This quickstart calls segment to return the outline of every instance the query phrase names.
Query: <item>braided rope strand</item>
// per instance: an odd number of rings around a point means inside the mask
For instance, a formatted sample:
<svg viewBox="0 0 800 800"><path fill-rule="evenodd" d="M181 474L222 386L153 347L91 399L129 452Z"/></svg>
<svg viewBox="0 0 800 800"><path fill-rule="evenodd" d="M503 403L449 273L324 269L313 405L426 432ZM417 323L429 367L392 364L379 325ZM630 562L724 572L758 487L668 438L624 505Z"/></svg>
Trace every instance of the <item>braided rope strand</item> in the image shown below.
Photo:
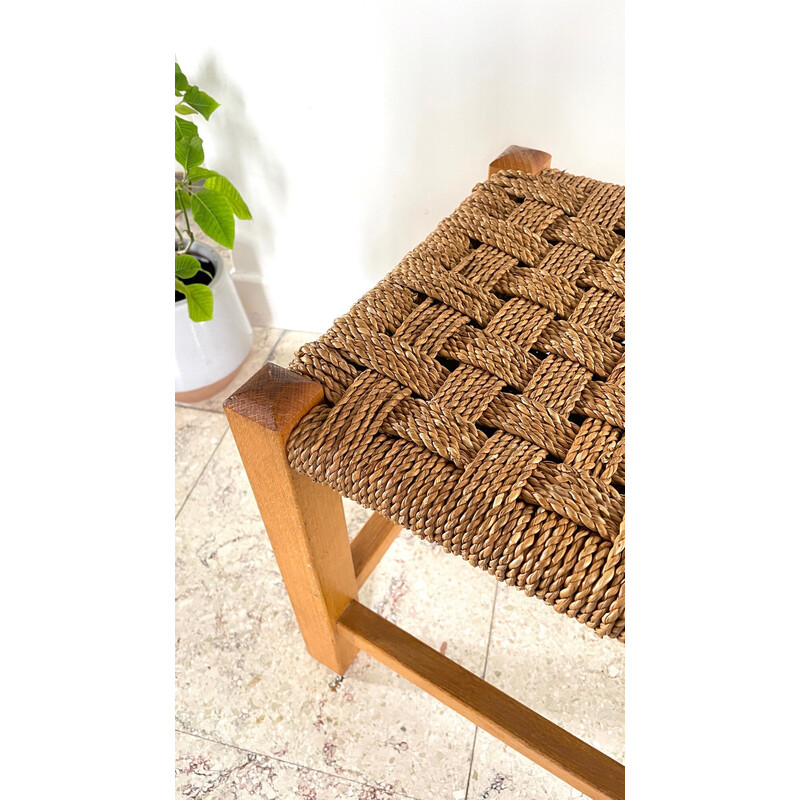
<svg viewBox="0 0 800 800"><path fill-rule="evenodd" d="M287 443L292 467L387 517L586 625L598 635L624 640L624 187L549 169L534 176L513 170L499 172L475 187L469 197L321 338L300 348L289 368L322 384L326 400L302 420Z"/></svg>

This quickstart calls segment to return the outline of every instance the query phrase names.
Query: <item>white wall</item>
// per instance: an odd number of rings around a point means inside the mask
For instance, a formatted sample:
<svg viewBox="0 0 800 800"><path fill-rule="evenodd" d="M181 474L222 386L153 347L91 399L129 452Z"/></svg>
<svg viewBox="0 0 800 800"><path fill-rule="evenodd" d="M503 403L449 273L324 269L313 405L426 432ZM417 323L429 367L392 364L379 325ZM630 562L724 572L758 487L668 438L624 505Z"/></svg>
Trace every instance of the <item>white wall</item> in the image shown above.
<svg viewBox="0 0 800 800"><path fill-rule="evenodd" d="M510 143L532 146L553 153L553 166L613 182L624 183L624 101L623 4L618 0L570 0L498 2L404 2L341 0L335 3L193 3L192 20L174 20L175 55L188 77L222 103L208 124L201 120L208 166L228 175L247 200L255 220L239 224L234 255L237 283L254 323L312 331L324 330L428 233L486 176L486 165Z"/></svg>

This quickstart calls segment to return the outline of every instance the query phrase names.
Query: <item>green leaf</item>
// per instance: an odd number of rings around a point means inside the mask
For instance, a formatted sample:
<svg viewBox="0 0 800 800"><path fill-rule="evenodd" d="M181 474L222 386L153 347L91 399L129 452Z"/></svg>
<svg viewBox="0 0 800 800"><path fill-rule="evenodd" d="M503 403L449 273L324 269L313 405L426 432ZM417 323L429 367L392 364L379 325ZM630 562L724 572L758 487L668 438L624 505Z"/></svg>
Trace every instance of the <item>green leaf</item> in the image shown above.
<svg viewBox="0 0 800 800"><path fill-rule="evenodd" d="M203 178L205 188L218 192L227 198L234 213L238 217L243 220L253 219L249 209L239 193L228 179L213 170L195 166L188 174L189 181L195 181Z"/></svg>
<svg viewBox="0 0 800 800"><path fill-rule="evenodd" d="M175 118L175 136L176 140L183 138L190 138L193 136L199 137L197 126L192 122L177 116Z"/></svg>
<svg viewBox="0 0 800 800"><path fill-rule="evenodd" d="M219 103L196 86L190 86L183 98L184 102L196 110L207 120L213 112L219 107Z"/></svg>
<svg viewBox="0 0 800 800"><path fill-rule="evenodd" d="M186 280L194 277L201 268L199 260L193 256L188 254L175 255L175 275L182 280Z"/></svg>
<svg viewBox="0 0 800 800"><path fill-rule="evenodd" d="M184 289L177 289L185 294L187 300L189 316L193 321L198 322L211 320L213 316L213 294L209 287L202 284L183 284Z"/></svg>
<svg viewBox="0 0 800 800"><path fill-rule="evenodd" d="M185 115L192 115L198 113L194 109L182 103L177 103L174 109L179 113Z"/></svg>
<svg viewBox="0 0 800 800"><path fill-rule="evenodd" d="M194 167L189 172L187 177L191 180L198 180L207 178L218 175L217 171L201 167Z"/></svg>
<svg viewBox="0 0 800 800"><path fill-rule="evenodd" d="M216 191L223 195L229 202L235 215L243 220L249 220L253 218L248 207L236 189L226 177L217 174L208 177L205 182L206 189Z"/></svg>
<svg viewBox="0 0 800 800"><path fill-rule="evenodd" d="M176 141L175 148L176 159L188 174L189 169L200 165L204 158L204 154L201 139L197 136L186 137Z"/></svg>
<svg viewBox="0 0 800 800"><path fill-rule="evenodd" d="M249 209L239 193L228 179L213 170L201 167L195 167L188 172L187 176L192 186L199 186L202 180L202 186L222 194L228 200L235 215L243 220L250 220L252 217Z"/></svg>
<svg viewBox="0 0 800 800"><path fill-rule="evenodd" d="M226 197L215 191L202 189L191 196L191 209L194 220L205 233L220 244L229 249L233 249L235 230L235 222L231 206Z"/></svg>
<svg viewBox="0 0 800 800"><path fill-rule="evenodd" d="M183 210L184 207L189 208L191 194L184 189L175 188L175 210ZM180 195L182 195L183 205L181 205L180 199Z"/></svg>
<svg viewBox="0 0 800 800"><path fill-rule="evenodd" d="M198 181L203 181L205 186L205 181L209 178L218 174L215 171L201 167L193 167L187 174L187 178L193 186L199 186Z"/></svg>
<svg viewBox="0 0 800 800"><path fill-rule="evenodd" d="M188 80L182 72L177 62L175 64L175 95L178 96L189 88Z"/></svg>

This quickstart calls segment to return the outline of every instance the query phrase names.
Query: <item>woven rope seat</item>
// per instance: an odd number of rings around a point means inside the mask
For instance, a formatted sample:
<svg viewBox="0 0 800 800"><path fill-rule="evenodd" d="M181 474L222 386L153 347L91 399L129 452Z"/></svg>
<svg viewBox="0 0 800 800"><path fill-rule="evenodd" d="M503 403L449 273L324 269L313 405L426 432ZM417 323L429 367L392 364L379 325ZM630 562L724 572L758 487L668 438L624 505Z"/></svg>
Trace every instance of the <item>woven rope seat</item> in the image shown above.
<svg viewBox="0 0 800 800"><path fill-rule="evenodd" d="M624 187L549 169L535 175L506 169L475 187L470 196L391 272L317 340L300 348L289 368L323 385L325 400L302 419L286 445L291 467L369 508L587 625L598 635L624 639Z"/></svg>

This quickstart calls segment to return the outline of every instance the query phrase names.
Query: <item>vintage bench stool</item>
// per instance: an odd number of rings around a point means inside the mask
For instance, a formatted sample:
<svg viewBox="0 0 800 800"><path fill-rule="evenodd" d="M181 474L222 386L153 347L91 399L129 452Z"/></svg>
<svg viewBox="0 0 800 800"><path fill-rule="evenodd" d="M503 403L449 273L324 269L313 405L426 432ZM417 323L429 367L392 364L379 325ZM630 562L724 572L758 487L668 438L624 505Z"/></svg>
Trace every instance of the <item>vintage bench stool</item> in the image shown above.
<svg viewBox="0 0 800 800"><path fill-rule="evenodd" d="M299 350L288 370L268 363L225 402L225 409L309 653L340 675L362 649L489 732L594 799L624 797L624 767L358 603L358 590L401 529L405 527L591 628L596 634L624 640L624 188L551 169L549 154L512 146L490 165L490 177L323 336ZM340 494L376 512L349 544Z"/></svg>

